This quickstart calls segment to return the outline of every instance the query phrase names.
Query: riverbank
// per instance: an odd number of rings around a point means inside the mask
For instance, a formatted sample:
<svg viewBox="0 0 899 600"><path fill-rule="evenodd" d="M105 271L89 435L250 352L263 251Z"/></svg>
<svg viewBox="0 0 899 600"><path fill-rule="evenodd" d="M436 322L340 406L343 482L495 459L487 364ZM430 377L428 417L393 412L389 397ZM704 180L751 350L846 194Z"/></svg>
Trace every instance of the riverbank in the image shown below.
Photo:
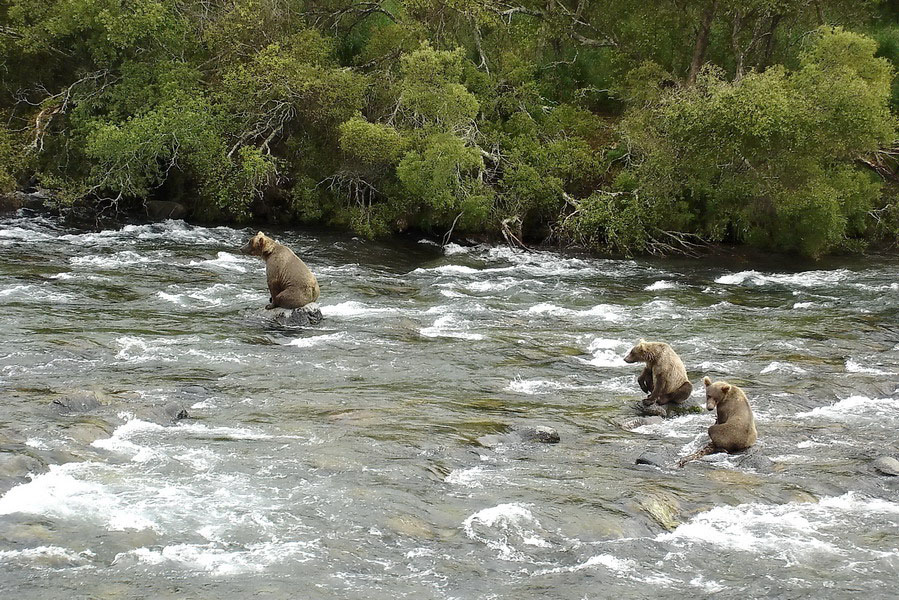
<svg viewBox="0 0 899 600"><path fill-rule="evenodd" d="M119 206L103 206L90 202L67 205L59 201L50 190L37 189L0 195L0 216L9 215L23 208L36 215L51 215L72 226L98 228L117 228L127 224L138 224L159 222L171 219L180 220L200 226L238 226L275 231L289 230L341 232L339 227L285 222L275 217L270 207L253 216L244 223L236 224L230 219L196 219L192 207L173 201L153 200ZM812 269L865 255L861 252L853 253L840 252L816 259L797 255L768 251L747 245L695 241L690 247L671 247L669 252L643 253L644 258L701 259L721 262L734 261L748 264L769 265L775 269L786 261L800 268ZM386 236L389 240L427 240L438 246L454 243L470 246L480 244L507 245L522 251L532 250L558 252L568 255L587 258L626 258L622 255L556 242L541 242L523 245L498 233L457 233L453 235L434 236L423 232L407 231ZM899 249L899 239L868 251L867 256L895 256Z"/></svg>

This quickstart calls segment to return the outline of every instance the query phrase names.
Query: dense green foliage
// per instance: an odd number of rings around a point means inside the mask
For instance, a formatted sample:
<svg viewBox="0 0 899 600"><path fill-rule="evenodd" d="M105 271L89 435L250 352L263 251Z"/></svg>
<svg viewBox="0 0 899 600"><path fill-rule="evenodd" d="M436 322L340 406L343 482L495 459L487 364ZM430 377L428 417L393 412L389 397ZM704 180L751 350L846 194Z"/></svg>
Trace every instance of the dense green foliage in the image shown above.
<svg viewBox="0 0 899 600"><path fill-rule="evenodd" d="M813 255L895 241L898 231L896 114L899 110L899 3L895 0L712 0L509 2L505 0L11 0L0 7L0 177L0 193L34 179L66 200L135 204L154 197L187 203L196 218L242 220L258 215L283 222L299 221L343 226L371 236L406 230L503 233L530 241L550 239L624 253L681 250L700 240L738 242Z"/></svg>

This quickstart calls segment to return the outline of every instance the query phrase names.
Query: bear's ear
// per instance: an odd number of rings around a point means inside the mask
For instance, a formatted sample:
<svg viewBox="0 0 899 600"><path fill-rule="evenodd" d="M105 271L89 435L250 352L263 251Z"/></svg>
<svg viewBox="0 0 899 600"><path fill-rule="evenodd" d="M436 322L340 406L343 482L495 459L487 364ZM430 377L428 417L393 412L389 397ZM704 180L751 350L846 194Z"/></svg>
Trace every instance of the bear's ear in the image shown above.
<svg viewBox="0 0 899 600"><path fill-rule="evenodd" d="M727 394L731 388L731 386L730 385L725 383L721 385L721 390L723 394Z"/></svg>
<svg viewBox="0 0 899 600"><path fill-rule="evenodd" d="M712 383L711 379L707 376L706 375L703 379L704 385L707 387L711 385Z"/></svg>

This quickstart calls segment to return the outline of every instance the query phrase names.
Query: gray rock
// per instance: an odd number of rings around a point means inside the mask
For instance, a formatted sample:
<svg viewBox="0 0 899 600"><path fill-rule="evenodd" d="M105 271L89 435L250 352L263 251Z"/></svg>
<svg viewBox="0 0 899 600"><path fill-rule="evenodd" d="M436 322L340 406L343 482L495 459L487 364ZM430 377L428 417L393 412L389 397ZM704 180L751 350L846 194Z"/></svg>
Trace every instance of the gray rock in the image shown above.
<svg viewBox="0 0 899 600"><path fill-rule="evenodd" d="M635 461L635 465L646 465L666 469L670 468L676 463L676 456L671 449L662 448L644 451Z"/></svg>
<svg viewBox="0 0 899 600"><path fill-rule="evenodd" d="M774 469L775 463L772 461L759 450L755 448L751 448L742 454L737 454L734 462L740 469L751 469L758 472L765 473L771 473Z"/></svg>
<svg viewBox="0 0 899 600"><path fill-rule="evenodd" d="M497 433L480 436L476 441L481 445L485 447L492 448L502 445L519 445L527 443L539 443L554 444L560 442L560 435L555 429L547 426L532 426L528 427L524 427L505 433Z"/></svg>
<svg viewBox="0 0 899 600"><path fill-rule="evenodd" d="M90 412L104 405L98 392L90 391L79 391L63 395L53 399L52 404L53 409L59 414L65 415L85 413Z"/></svg>
<svg viewBox="0 0 899 600"><path fill-rule="evenodd" d="M293 309L272 309L275 321L284 326L304 326L315 325L319 323L324 319L320 309L315 304L311 304L304 307Z"/></svg>
<svg viewBox="0 0 899 600"><path fill-rule="evenodd" d="M48 470L47 464L36 457L24 454L4 453L0 453L0 495L4 494L11 488L29 481L28 474L39 474Z"/></svg>
<svg viewBox="0 0 899 600"><path fill-rule="evenodd" d="M163 409L164 414L170 418L172 422L176 422L179 420L189 418L188 410L180 403L176 401L172 401L165 405Z"/></svg>
<svg viewBox="0 0 899 600"><path fill-rule="evenodd" d="M899 460L889 456L881 456L874 461L874 468L882 474L890 476L899 476Z"/></svg>
<svg viewBox="0 0 899 600"><path fill-rule="evenodd" d="M179 203L172 201L163 201L155 200L146 202L146 211L148 216L154 220L181 219L187 214L187 210L185 206Z"/></svg>
<svg viewBox="0 0 899 600"><path fill-rule="evenodd" d="M553 444L560 442L560 435L555 429L545 426L537 426L533 427L527 427L522 429L517 432L521 439L526 442L546 443Z"/></svg>

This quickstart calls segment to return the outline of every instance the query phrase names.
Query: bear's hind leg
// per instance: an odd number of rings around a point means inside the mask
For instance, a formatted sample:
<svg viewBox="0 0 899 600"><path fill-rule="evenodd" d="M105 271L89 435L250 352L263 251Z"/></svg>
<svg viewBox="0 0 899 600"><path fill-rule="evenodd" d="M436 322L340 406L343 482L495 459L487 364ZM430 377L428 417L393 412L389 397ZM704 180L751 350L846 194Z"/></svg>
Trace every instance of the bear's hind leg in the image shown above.
<svg viewBox="0 0 899 600"><path fill-rule="evenodd" d="M670 393L665 396L665 402L681 403L688 399L692 393L693 387L691 383L688 381L682 384L678 389Z"/></svg>

